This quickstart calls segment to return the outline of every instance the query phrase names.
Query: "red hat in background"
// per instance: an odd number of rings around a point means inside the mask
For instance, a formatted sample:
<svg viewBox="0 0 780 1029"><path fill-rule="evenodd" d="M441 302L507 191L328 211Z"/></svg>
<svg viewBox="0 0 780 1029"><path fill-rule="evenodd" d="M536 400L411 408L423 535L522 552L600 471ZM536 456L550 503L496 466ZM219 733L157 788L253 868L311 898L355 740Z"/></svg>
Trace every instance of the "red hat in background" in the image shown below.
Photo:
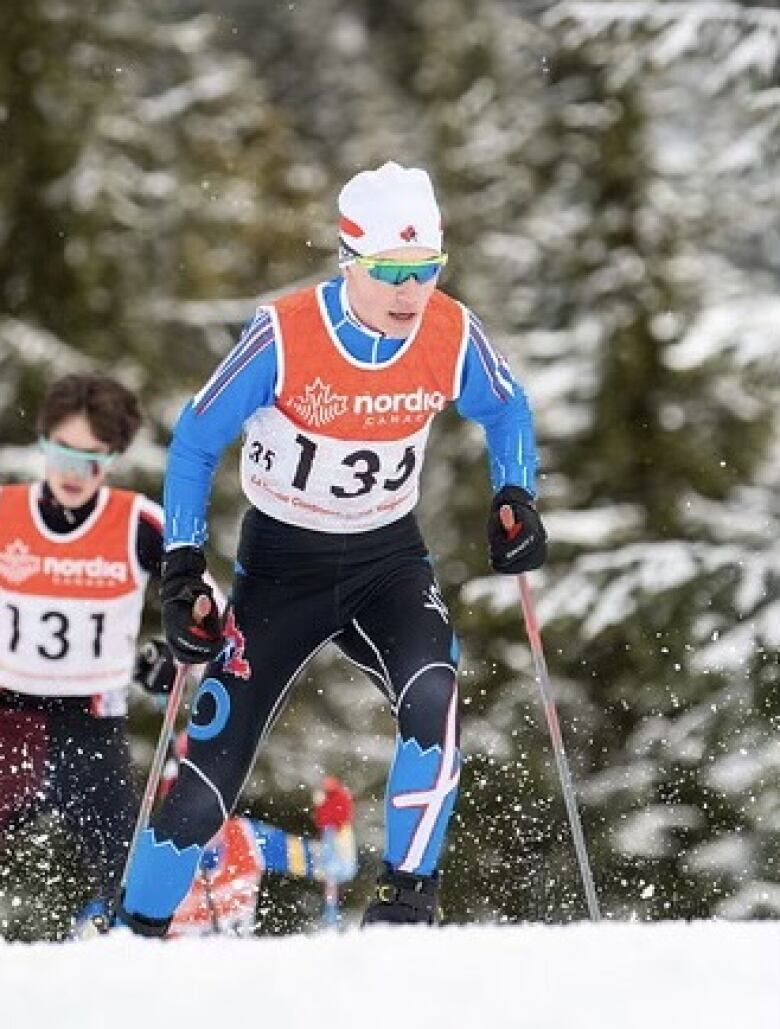
<svg viewBox="0 0 780 1029"><path fill-rule="evenodd" d="M352 796L346 786L333 776L326 776L323 781L322 788L315 792L314 820L315 824L320 831L328 828L339 829L352 822L354 815L354 804Z"/></svg>

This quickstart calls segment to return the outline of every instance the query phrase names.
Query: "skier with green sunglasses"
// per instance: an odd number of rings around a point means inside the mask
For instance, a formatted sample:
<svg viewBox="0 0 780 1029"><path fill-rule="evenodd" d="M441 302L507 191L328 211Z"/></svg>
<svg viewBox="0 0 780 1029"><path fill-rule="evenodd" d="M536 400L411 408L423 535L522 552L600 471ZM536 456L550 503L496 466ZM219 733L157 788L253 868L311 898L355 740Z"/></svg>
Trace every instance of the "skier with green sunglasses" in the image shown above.
<svg viewBox="0 0 780 1029"><path fill-rule="evenodd" d="M461 761L457 681L458 639L413 513L431 420L449 404L484 427L494 492L487 532L491 565L509 575L538 567L546 557L546 534L534 505L536 456L531 412L523 391L473 312L438 287L445 261L439 208L427 172L390 162L354 176L339 193L339 277L260 306L235 347L184 409L174 430L165 484L166 546L162 588L164 632L177 659L186 663L210 662L192 706L187 763L174 790L140 837L119 909L119 919L142 935L164 935L195 874L205 848L227 818L261 743L309 659L330 641L384 693L398 728L385 801L386 843L377 888L364 914L364 925L436 922L438 870L448 822L456 799ZM239 541L231 603L223 626L196 620L195 605L205 593L207 503L214 472L225 446L242 434L241 482L249 503Z"/></svg>

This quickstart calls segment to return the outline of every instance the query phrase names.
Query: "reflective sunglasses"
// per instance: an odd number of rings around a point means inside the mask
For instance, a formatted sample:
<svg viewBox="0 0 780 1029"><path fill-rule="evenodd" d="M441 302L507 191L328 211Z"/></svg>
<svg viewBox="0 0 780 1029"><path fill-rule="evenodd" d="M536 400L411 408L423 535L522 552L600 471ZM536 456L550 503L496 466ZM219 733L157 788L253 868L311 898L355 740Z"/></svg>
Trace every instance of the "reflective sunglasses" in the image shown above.
<svg viewBox="0 0 780 1029"><path fill-rule="evenodd" d="M355 263L365 268L373 279L394 286L399 286L413 278L420 284L425 284L435 279L447 262L448 254L442 254L435 257L416 261L405 261L394 259L384 259L365 257L357 255L351 258Z"/></svg>
<svg viewBox="0 0 780 1029"><path fill-rule="evenodd" d="M51 466L62 472L76 475L83 478L94 477L106 470L116 458L117 454L107 454L85 451L59 444L42 436L38 441L38 446Z"/></svg>

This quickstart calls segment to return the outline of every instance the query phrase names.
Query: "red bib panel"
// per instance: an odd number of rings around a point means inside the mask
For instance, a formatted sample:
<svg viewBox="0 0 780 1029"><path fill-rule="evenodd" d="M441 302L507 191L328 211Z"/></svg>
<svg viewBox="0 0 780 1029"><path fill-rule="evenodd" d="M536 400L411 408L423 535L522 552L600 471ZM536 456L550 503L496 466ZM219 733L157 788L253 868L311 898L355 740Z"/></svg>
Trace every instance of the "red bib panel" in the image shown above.
<svg viewBox="0 0 780 1029"><path fill-rule="evenodd" d="M443 293L434 292L419 325L392 360L379 366L357 362L340 343L328 320L320 287L292 294L273 305L278 326L279 384L275 407L261 409L249 420L242 458L242 483L247 497L257 508L282 521L326 532L356 532L379 527L406 515L416 504L427 436L432 418L457 396L468 335L466 309Z"/></svg>
<svg viewBox="0 0 780 1029"><path fill-rule="evenodd" d="M53 534L44 524L38 511L39 485L5 485L0 491L0 631L5 637L0 654L0 686L36 695L66 695L87 696L126 686L131 678L146 577L138 565L135 553L138 494L106 488L101 490L96 508L83 525L68 535Z"/></svg>

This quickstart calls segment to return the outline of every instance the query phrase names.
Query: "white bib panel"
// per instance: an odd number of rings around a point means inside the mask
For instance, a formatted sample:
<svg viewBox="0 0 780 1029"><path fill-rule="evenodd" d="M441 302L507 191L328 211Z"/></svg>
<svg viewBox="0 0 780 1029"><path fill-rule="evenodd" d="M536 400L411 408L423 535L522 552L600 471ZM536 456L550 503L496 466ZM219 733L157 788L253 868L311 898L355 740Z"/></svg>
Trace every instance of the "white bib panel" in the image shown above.
<svg viewBox="0 0 780 1029"><path fill-rule="evenodd" d="M132 677L137 636L139 631L143 596L141 590L121 597L101 600L66 597L14 596L0 589L5 619L9 621L11 647L4 647L0 655L0 682L6 688L35 695L86 696L127 686Z"/></svg>
<svg viewBox="0 0 780 1029"><path fill-rule="evenodd" d="M244 493L253 505L273 518L308 529L334 533L362 532L390 524L413 510L418 500L419 480L430 423L399 439L362 441L337 439L301 428L276 407L261 408L248 422L241 457L241 480Z"/></svg>

